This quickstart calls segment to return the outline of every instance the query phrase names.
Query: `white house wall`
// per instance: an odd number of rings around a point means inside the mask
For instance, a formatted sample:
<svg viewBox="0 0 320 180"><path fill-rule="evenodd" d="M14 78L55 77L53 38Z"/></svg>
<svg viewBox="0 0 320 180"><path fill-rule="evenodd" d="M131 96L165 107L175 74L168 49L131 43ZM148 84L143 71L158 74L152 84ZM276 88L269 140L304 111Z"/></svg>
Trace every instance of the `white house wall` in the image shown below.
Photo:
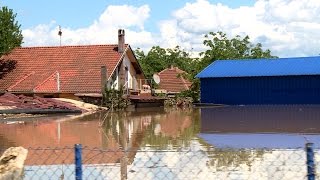
<svg viewBox="0 0 320 180"><path fill-rule="evenodd" d="M124 67L127 67L128 69L127 85L129 88L132 88L132 84L130 83L132 79L132 75L130 74L131 68L131 63L127 56L126 55L123 61Z"/></svg>
<svg viewBox="0 0 320 180"><path fill-rule="evenodd" d="M113 75L112 74L110 81L111 79L110 84L110 88L118 90L119 88L119 68L117 67Z"/></svg>
<svg viewBox="0 0 320 180"><path fill-rule="evenodd" d="M128 82L127 86L128 84L129 89L136 89L137 87L137 80L135 76L136 72L129 59L127 55L123 58L122 65L123 68L127 67L128 69L128 75L127 80ZM113 88L117 90L119 90L119 84L120 86L119 80L120 82L120 78L119 67L121 66L118 66L115 71L111 78L111 83L110 81L111 88Z"/></svg>

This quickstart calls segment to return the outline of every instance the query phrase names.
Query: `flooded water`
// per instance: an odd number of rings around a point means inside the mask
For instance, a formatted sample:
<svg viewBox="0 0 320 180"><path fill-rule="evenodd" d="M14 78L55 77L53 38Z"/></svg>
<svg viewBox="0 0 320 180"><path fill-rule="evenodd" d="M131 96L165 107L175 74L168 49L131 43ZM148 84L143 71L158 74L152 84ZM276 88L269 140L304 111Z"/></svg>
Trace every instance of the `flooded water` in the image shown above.
<svg viewBox="0 0 320 180"><path fill-rule="evenodd" d="M124 149L135 148L133 149L148 147L158 149L178 148L188 146L192 140L198 140L197 136L200 130L200 113L198 109L177 110L173 109L165 110L162 108L149 108L128 112L121 112L107 113L105 112L93 114L85 117L69 121L61 121L56 117L51 120L50 118L39 118L36 120L29 120L22 123L12 123L2 122L0 125L0 145L1 149L13 146L34 147L59 147L72 146L75 144L80 143L84 146L94 147L108 149ZM104 121L103 125L101 126L102 121Z"/></svg>
<svg viewBox="0 0 320 180"><path fill-rule="evenodd" d="M77 119L63 122L61 118L53 117L40 118L19 123L11 124L4 121L0 124L0 150L13 146L19 146L35 148L40 147L71 147L79 143L86 147L116 150L136 151L132 156L132 164L128 167L132 173L137 166L134 162L139 161L146 161L146 152L148 152L147 157L161 157L153 150L162 150L169 151L165 157L162 153L161 158L168 159L164 167L168 167L170 163L180 167L189 164L180 171L186 173L196 171L194 176L185 176L194 178L203 177L210 177L214 179L258 179L299 179L306 178L306 157L304 149L305 143L309 141L315 143L315 147L320 148L320 106L232 106L216 108L175 109L152 108L140 109L133 111L108 113L102 112ZM193 150L191 154L182 153L178 150ZM320 153L316 153L315 160L320 161ZM112 171L121 171L114 166ZM316 166L319 173L320 166ZM183 176L176 179L184 179Z"/></svg>

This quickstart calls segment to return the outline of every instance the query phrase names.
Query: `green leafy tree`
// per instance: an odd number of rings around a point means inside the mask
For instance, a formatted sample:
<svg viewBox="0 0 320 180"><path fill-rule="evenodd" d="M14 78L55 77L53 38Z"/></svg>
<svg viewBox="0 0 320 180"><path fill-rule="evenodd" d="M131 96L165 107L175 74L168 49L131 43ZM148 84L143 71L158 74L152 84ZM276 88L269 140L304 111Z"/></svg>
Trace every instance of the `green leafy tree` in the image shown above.
<svg viewBox="0 0 320 180"><path fill-rule="evenodd" d="M207 50L200 53L200 58L191 58L189 53L188 53L183 50L178 46L172 49L165 49L158 46L152 47L150 51L146 55L142 50L138 49L135 52L138 60L147 78L151 78L153 74L162 70L172 65L176 66L183 70L187 72L187 74L183 74L183 76L189 79L192 83L190 90L185 91L181 93L181 96L185 96L192 97L196 103L199 99L199 95L200 83L199 79L195 78L197 74L211 63L216 60L239 59L246 59L269 58L278 58L272 55L270 49L264 50L261 43L254 44L250 42L249 36L242 37L238 35L232 38L228 38L226 34L222 32L210 32L209 34L205 35L205 39L203 43L207 48Z"/></svg>
<svg viewBox="0 0 320 180"><path fill-rule="evenodd" d="M209 48L205 51L199 54L204 57L201 62L201 70L207 66L211 63L216 60L239 59L247 59L268 58L276 58L276 56L271 55L271 51L269 49L263 50L261 43L254 44L250 42L249 36L242 37L238 35L232 38L227 37L226 33L220 32L210 32L209 34L205 35L205 39L203 44Z"/></svg>
<svg viewBox="0 0 320 180"><path fill-rule="evenodd" d="M166 57L166 51L165 49L158 46L155 46L151 48L151 49L146 55L142 50L138 49L135 51L136 55L137 58L145 75L146 75L146 78L150 79L155 72L158 72L164 69L165 65Z"/></svg>
<svg viewBox="0 0 320 180"><path fill-rule="evenodd" d="M194 64L195 70L189 75L189 79L192 83L191 89L181 93L187 96L192 97L195 102L199 101L200 83L199 79L195 78L196 74L197 74L211 63L216 60L241 59L246 59L269 58L278 58L275 56L271 55L271 51L269 49L263 50L261 43L254 44L250 42L249 36L242 37L238 35L232 38L228 38L226 34L222 32L215 33L211 32L209 34L205 35L205 39L203 43L208 48L206 51L199 53L202 58L197 61L198 63Z"/></svg>
<svg viewBox="0 0 320 180"><path fill-rule="evenodd" d="M13 13L13 9L9 9L5 6L2 6L0 10L0 57L5 54L11 53L9 52L16 47L20 47L22 43L23 37L22 32L20 29L21 25L18 24L18 21L15 20L17 14Z"/></svg>
<svg viewBox="0 0 320 180"><path fill-rule="evenodd" d="M146 54L140 49L137 49L135 52L137 58L147 78L151 79L153 74L161 71L171 66L172 65L181 69L189 73L189 72L194 71L193 60L194 59L190 58L190 54L180 49L179 45L172 49L170 48L166 49L162 48L159 46L153 46L150 51Z"/></svg>
<svg viewBox="0 0 320 180"><path fill-rule="evenodd" d="M0 79L1 79L8 73L14 69L16 64L16 61L12 60L8 60L0 59Z"/></svg>
<svg viewBox="0 0 320 180"><path fill-rule="evenodd" d="M15 21L16 16L17 15L13 13L12 9L8 9L7 7L1 7L0 10L0 58L4 55L8 54L13 49L16 47L20 47L22 43L23 37L21 33L20 26L16 20ZM15 68L16 62L15 60L7 59L0 59L0 78L1 80L4 76Z"/></svg>

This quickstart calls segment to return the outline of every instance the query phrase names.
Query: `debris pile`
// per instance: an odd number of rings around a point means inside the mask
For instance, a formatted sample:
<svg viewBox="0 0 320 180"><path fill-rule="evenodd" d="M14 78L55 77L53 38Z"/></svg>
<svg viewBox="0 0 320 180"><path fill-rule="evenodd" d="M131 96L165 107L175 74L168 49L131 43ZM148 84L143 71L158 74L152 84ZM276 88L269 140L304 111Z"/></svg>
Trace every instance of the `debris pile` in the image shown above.
<svg viewBox="0 0 320 180"><path fill-rule="evenodd" d="M38 97L36 96L32 97L21 95L16 95L9 93L5 93L4 95L0 96L0 108L3 109L48 109L69 110L81 110L82 112L86 112L86 110L80 108L70 103L57 100L50 98L44 98Z"/></svg>

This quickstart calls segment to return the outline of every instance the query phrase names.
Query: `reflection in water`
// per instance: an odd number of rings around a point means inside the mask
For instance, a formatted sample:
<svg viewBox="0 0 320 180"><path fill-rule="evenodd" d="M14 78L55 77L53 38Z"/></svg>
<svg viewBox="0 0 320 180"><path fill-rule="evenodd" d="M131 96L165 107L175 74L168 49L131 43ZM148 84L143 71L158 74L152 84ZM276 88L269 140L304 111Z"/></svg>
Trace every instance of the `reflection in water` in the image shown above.
<svg viewBox="0 0 320 180"><path fill-rule="evenodd" d="M117 112L109 113L103 125L99 126L100 121L104 117L106 112L102 112L79 118L78 120L65 121L41 119L26 121L22 124L10 124L0 123L0 149L8 148L12 146L35 147L73 147L74 144L80 143L84 146L95 147L106 149L120 149L124 150L137 149L146 147L154 149L162 149L186 147L189 145L191 140L196 139L199 131L200 117L199 111L190 109L186 110L165 109L139 109L138 111L124 112Z"/></svg>
<svg viewBox="0 0 320 180"><path fill-rule="evenodd" d="M245 136L237 136L233 139L232 133L245 133L250 136L254 133L297 133L301 132L310 133L320 133L319 117L316 112L320 112L316 107L295 107L291 109L287 107L274 107L269 108L264 107L249 107L244 109L240 107L194 109L181 110L177 109L138 109L137 111L119 112L110 113L102 126L99 126L101 120L105 115L105 111L70 121L65 121L42 119L27 121L23 124L0 124L0 149L16 146L33 147L70 147L79 142L84 146L95 147L105 150L114 150L105 157L113 157L98 162L118 164L127 156L126 166L134 172L143 172L141 164L148 164L151 158L158 158L157 164L149 165L166 171L170 168L184 167L178 173L188 173L193 172L198 173L195 177L212 177L218 179L228 179L232 176L236 179L255 179L261 175L267 179L273 179L275 172L282 172L275 177L282 177L284 172L289 179L297 176L305 176L305 155L303 149L294 149L284 146L280 147L274 146L268 149L258 147L260 142L250 144L250 148L242 145L241 148L231 146L238 143L244 145ZM69 159L61 158L61 162L51 162L58 164L65 162L72 162L72 157ZM279 140L278 136L265 135L269 137L268 141ZM173 173L171 177L185 178ZM202 137L203 133L214 136ZM166 149L166 153L157 151ZM87 163L98 163L94 160ZM298 175L294 174L293 171L301 173ZM218 146L223 142L226 146ZM28 164L36 164L29 160ZM304 119L303 123L298 119ZM201 132L201 138L197 135ZM279 166L283 169L277 170ZM150 168L145 170L151 172ZM191 179L192 176L185 176ZM213 132L218 134L209 134ZM84 152L84 156L88 155ZM62 153L61 157L65 157Z"/></svg>
<svg viewBox="0 0 320 180"><path fill-rule="evenodd" d="M205 108L201 109L201 132L204 133L310 133L320 134L320 105L280 105L270 106L262 105L260 106L234 106L215 108Z"/></svg>
<svg viewBox="0 0 320 180"><path fill-rule="evenodd" d="M286 106L235 106L216 108L205 108L201 109L201 132L200 136L208 143L215 147L212 151L208 151L209 163L215 170L220 172L216 178L235 179L304 179L306 175L305 155L304 146L308 139L316 143L320 142L320 106L298 105ZM319 143L315 146L319 147ZM320 171L319 167L316 171Z"/></svg>
<svg viewBox="0 0 320 180"><path fill-rule="evenodd" d="M218 170L222 170L227 167L231 167L236 168L245 165L250 168L252 166L253 162L257 160L262 158L266 151L262 149L253 150L251 149L226 149L214 148L216 149L212 149L212 151L208 151L208 156L210 157L210 161L208 162L210 166L217 167Z"/></svg>
<svg viewBox="0 0 320 180"><path fill-rule="evenodd" d="M189 145L191 140L195 138L199 131L199 112L192 110L165 110L167 111L149 112L142 112L112 113L105 122L103 127L108 140L114 140L124 149L129 150L147 147L153 149L160 149L179 148L187 146Z"/></svg>

